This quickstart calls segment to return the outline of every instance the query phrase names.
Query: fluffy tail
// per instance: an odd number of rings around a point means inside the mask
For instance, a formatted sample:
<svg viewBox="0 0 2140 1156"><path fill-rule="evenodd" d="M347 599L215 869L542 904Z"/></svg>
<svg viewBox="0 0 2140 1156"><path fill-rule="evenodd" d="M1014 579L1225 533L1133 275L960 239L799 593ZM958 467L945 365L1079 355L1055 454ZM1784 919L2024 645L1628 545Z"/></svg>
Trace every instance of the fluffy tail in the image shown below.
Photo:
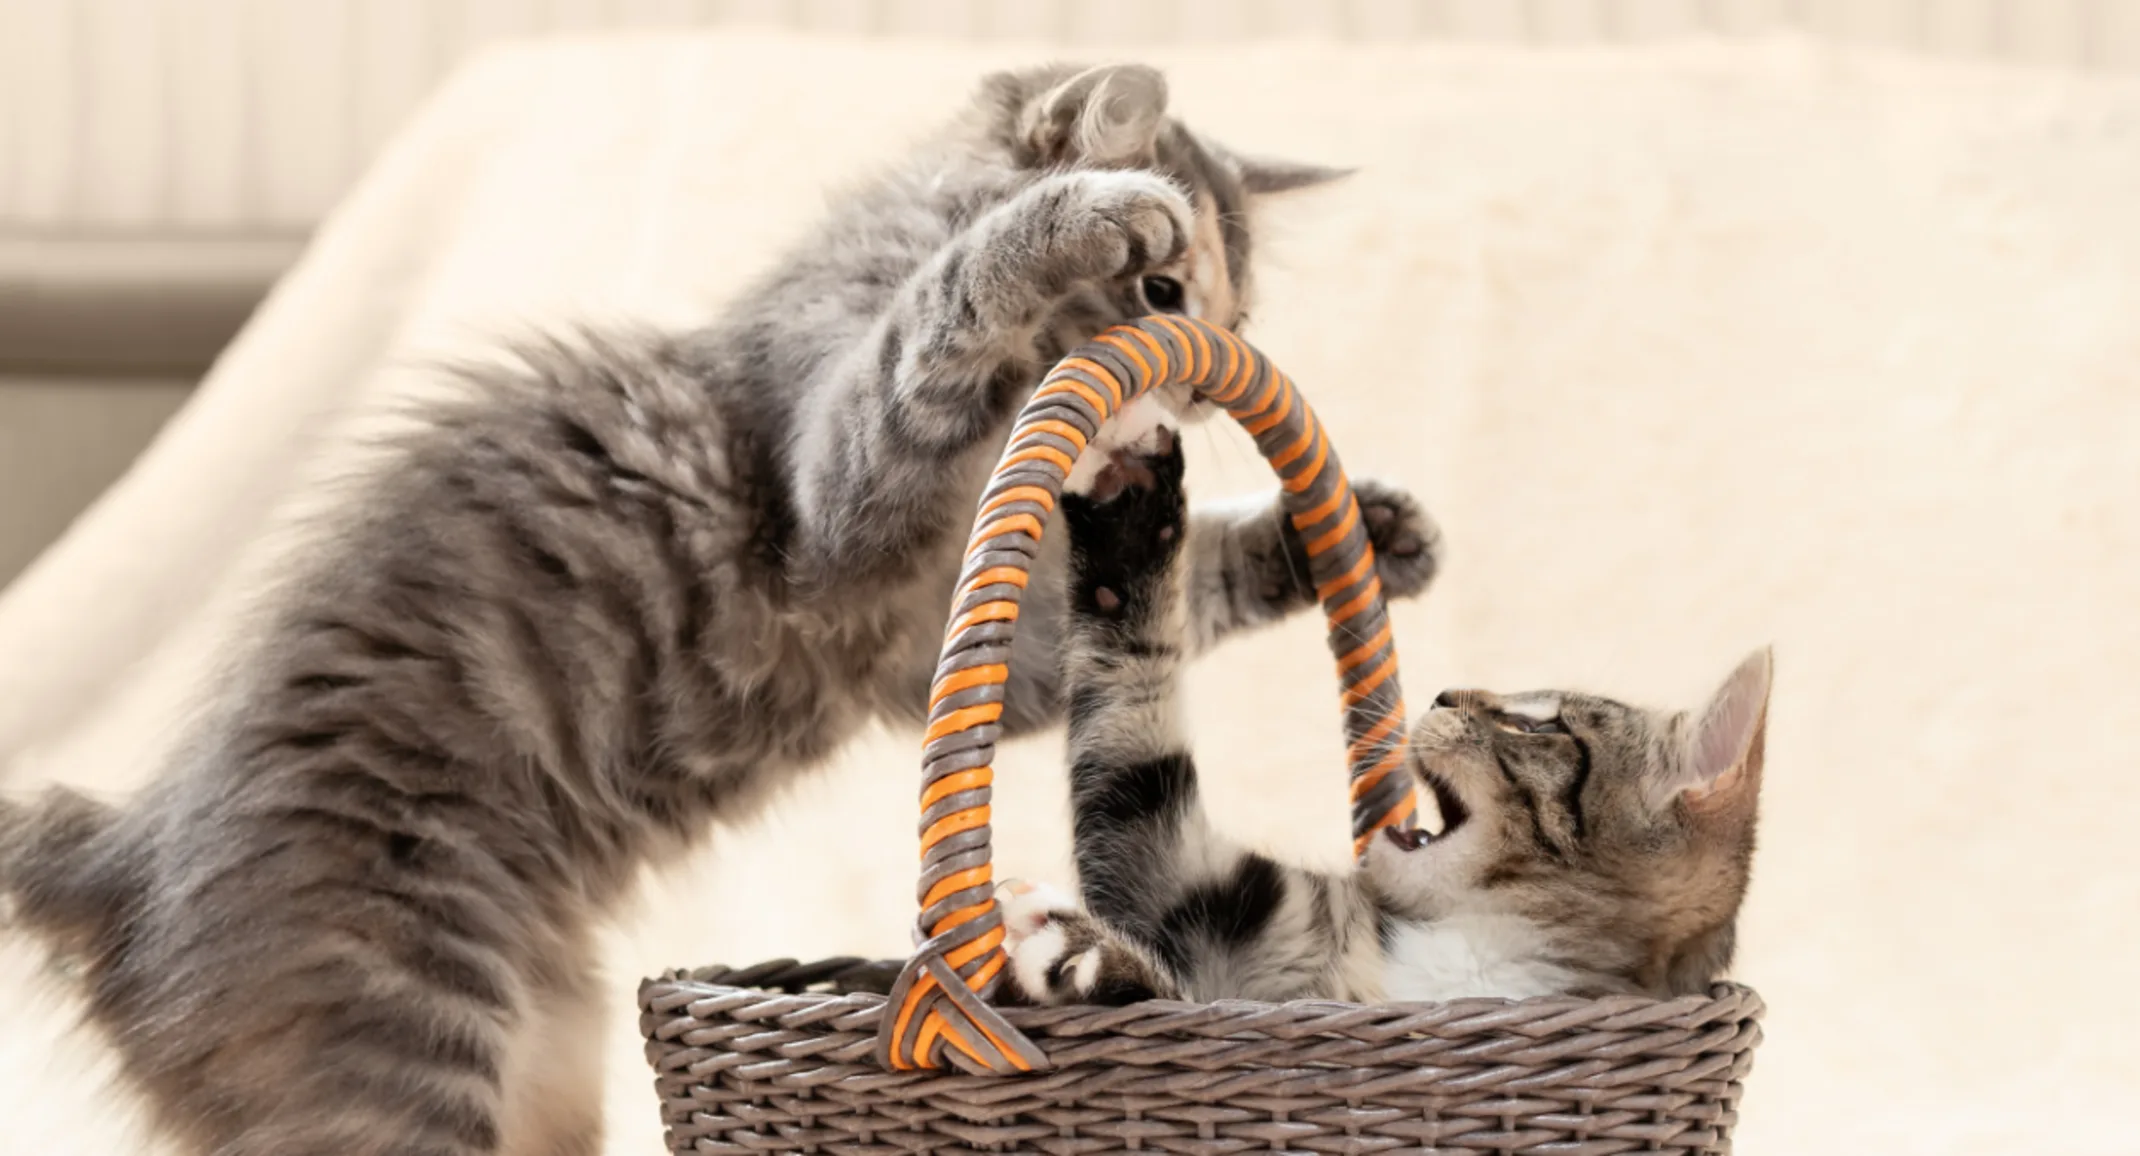
<svg viewBox="0 0 2140 1156"><path fill-rule="evenodd" d="M119 811L65 788L52 788L33 802L0 797L0 911L11 907L16 921L51 938L59 946L79 950L92 948L117 921L122 893L118 867L108 852L109 834L117 824Z"/></svg>

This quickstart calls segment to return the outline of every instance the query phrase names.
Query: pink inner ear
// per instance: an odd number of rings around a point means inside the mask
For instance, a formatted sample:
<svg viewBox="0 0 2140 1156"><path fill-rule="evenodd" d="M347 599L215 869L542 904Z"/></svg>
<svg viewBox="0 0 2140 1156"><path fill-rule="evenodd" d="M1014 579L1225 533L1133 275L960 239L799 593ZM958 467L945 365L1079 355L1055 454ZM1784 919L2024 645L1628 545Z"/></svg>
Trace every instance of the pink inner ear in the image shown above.
<svg viewBox="0 0 2140 1156"><path fill-rule="evenodd" d="M1703 718L1695 746L1694 771L1698 781L1706 782L1724 775L1739 763L1749 743L1752 729L1758 718L1758 704L1741 701L1713 703Z"/></svg>
<svg viewBox="0 0 2140 1156"><path fill-rule="evenodd" d="M1750 657L1729 677L1704 710L1692 743L1691 778L1682 791L1689 800L1705 798L1730 789L1742 780L1742 769L1764 725L1771 679L1769 655L1765 650Z"/></svg>

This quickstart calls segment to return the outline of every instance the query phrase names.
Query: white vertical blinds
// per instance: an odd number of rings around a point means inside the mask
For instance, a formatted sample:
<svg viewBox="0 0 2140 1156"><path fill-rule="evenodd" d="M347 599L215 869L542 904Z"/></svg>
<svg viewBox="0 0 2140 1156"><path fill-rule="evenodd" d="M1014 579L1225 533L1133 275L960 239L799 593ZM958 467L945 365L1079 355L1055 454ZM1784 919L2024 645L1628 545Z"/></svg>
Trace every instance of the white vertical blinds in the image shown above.
<svg viewBox="0 0 2140 1156"><path fill-rule="evenodd" d="M0 232L188 234L302 232L316 222L400 121L462 56L484 44L508 38L585 30L742 25L853 34L1030 40L1071 46L1124 41L1175 43L1304 35L1367 40L1414 39L1546 44L1634 42L1702 35L1745 36L1795 30L1818 38L2041 66L2140 73L2140 0L0 0Z"/></svg>

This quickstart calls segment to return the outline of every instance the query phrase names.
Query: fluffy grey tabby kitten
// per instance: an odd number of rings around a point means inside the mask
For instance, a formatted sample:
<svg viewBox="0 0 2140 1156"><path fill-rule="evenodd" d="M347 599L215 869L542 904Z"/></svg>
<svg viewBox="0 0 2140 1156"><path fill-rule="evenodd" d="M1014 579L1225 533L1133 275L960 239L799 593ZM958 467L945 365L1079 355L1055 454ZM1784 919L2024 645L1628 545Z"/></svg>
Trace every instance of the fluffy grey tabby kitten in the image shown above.
<svg viewBox="0 0 2140 1156"><path fill-rule="evenodd" d="M590 935L648 863L675 857L717 817L740 818L775 785L818 763L874 715L919 720L975 498L1018 409L1049 363L1107 325L1155 310L1185 310L1227 325L1242 319L1255 199L1330 178L1329 170L1241 159L1170 119L1155 71L1046 68L990 77L970 109L906 162L857 189L771 274L706 331L681 336L579 337L526 346L513 369L469 371L458 398L432 407L277 600L218 707L144 796L117 810L68 793L0 806L0 889L25 925L78 956L91 1007L171 1135L212 1156L586 1156L600 1146L601 1021L628 1012L601 999ZM1303 551L1271 507L1199 519L1195 636L1204 643L1309 605ZM1004 727L1015 734L1059 717L1060 560L1044 558L1021 626ZM1369 497L1392 590L1418 590L1425 542L1411 501L1379 488Z"/></svg>
<svg viewBox="0 0 2140 1156"><path fill-rule="evenodd" d="M1162 432L1156 454L1125 453L1062 504L1071 538L1072 618L1066 649L1075 858L1083 907L1048 889L1013 883L1003 889L1014 987L1032 1001L1118 1004L1153 998L1341 999L1364 1002L1638 992L1660 995L1702 991L1728 965L1752 852L1771 666L1766 650L1750 655L1703 708L1668 714L1565 691L1502 696L1468 690L1443 693L1410 734L1408 770L1439 803L1439 832L1387 830L1358 870L1339 876L1286 866L1229 842L1206 820L1176 701L1178 668L1190 651L1183 590L1192 586L1199 528L1184 519L1180 448Z"/></svg>

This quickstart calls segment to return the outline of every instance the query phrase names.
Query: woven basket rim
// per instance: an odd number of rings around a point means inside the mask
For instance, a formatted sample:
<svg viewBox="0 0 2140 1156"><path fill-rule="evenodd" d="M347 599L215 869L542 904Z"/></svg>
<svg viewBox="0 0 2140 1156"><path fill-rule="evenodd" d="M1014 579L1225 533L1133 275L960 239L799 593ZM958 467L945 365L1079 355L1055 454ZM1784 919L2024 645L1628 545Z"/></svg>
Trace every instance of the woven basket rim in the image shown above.
<svg viewBox="0 0 2140 1156"><path fill-rule="evenodd" d="M747 969L710 968L643 981L641 1026L671 1150L683 1154L812 1150L866 1156L1012 1151L1058 1153L1143 1150L1219 1156L1251 1150L1551 1152L1595 1156L1643 1149L1712 1156L1727 1152L1745 1079L1762 1036L1760 998L1742 984L1718 984L1706 996L1480 999L1444 1004L1362 1005L1319 1001L1003 1009L1047 1061L1043 1070L1012 1073L941 1068L886 1071L876 1057L880 1022L898 1006L876 991L792 991L827 979L873 986L896 974L897 962L842 958L805 965L781 959Z"/></svg>
<svg viewBox="0 0 2140 1156"><path fill-rule="evenodd" d="M1160 1036L1295 1039L1324 1036L1379 1040L1401 1037L1461 1040L1496 1034L1534 1037L1638 1029L1655 1023L1758 1021L1765 1013L1765 1003L1753 987L1720 980L1705 993L1665 997L1632 994L1601 996L1472 997L1442 1002L1408 1001L1368 1004L1322 998L1276 1002L1230 999L1206 1003L1157 999L1114 1008L1091 1005L1011 1006L998 1009L1006 1020L1034 1037L1071 1039L1112 1032L1148 1037ZM884 1007L888 997L872 990L786 990L779 984L723 982L723 977L790 968L896 969L903 961L844 957L804 964L781 958L738 970L721 966L669 971L641 982L638 1001L643 1012L654 1015L693 1014L691 1006L743 994L755 999L780 991L782 1006L815 1019L836 1008L850 1014L870 1014Z"/></svg>

